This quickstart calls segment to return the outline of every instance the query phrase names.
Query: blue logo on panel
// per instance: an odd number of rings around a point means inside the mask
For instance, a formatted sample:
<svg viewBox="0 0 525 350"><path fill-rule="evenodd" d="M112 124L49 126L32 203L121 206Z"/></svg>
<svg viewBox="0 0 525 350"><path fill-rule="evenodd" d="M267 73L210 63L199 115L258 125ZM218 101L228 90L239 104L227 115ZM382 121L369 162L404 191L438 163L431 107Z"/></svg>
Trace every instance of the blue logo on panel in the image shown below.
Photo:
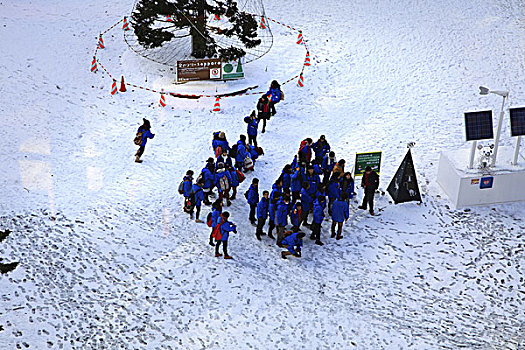
<svg viewBox="0 0 525 350"><path fill-rule="evenodd" d="M491 188L493 187L493 183L494 177L482 177L480 181L480 189L484 189Z"/></svg>

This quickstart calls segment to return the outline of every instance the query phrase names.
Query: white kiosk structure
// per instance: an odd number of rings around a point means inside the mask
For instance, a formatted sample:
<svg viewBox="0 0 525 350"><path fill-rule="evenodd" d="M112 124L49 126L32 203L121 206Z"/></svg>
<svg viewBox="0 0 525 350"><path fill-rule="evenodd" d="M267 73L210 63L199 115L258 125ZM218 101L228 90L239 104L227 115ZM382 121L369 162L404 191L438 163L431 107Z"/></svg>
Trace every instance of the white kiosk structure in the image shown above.
<svg viewBox="0 0 525 350"><path fill-rule="evenodd" d="M439 161L437 180L440 185L456 208L519 201L525 201L525 161L518 161L521 136L525 134L525 108L511 109L511 122L512 136L517 136L516 146L514 150L510 147L499 147L505 104L509 91L492 91L484 87L480 87L480 95L486 95L490 93L504 97L498 121L494 143L485 146L476 144L478 140L493 139L492 116L492 111L482 111L465 113L467 141L472 141L472 146L469 154L464 150L458 150L442 152ZM499 154L499 162L496 161Z"/></svg>

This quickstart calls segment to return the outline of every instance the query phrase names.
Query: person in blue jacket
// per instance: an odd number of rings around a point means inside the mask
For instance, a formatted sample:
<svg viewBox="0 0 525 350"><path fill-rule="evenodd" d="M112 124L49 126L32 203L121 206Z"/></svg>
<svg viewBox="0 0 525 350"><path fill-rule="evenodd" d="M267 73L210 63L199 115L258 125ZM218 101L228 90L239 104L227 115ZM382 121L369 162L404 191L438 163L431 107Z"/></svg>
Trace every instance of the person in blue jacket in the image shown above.
<svg viewBox="0 0 525 350"><path fill-rule="evenodd" d="M203 201L205 205L211 205L211 203L209 199L209 197L212 193L213 188L215 183L215 167L213 163L213 159L212 157L212 162L207 162L206 166L201 170L201 174L204 181L203 190L204 197L204 201Z"/></svg>
<svg viewBox="0 0 525 350"><path fill-rule="evenodd" d="M217 157L216 164L216 168L219 163L223 163L225 166L226 167L232 167L233 165L232 159L231 158L228 154L228 151L226 150L222 150L222 154Z"/></svg>
<svg viewBox="0 0 525 350"><path fill-rule="evenodd" d="M349 217L349 205L347 202L347 197L346 193L342 193L341 198L339 198L334 202L332 210L332 215L331 238L336 237L336 241L343 238L342 233L343 222L347 221ZM337 238L336 233L335 229L337 225Z"/></svg>
<svg viewBox="0 0 525 350"><path fill-rule="evenodd" d="M327 191L328 199L329 199L328 206L328 213L331 217L332 213L332 206L335 200L341 197L341 192L339 178L339 173L334 173L332 176L328 185Z"/></svg>
<svg viewBox="0 0 525 350"><path fill-rule="evenodd" d="M314 162L318 164L321 164L325 155L331 150L329 143L326 140L325 135L321 135L318 141L314 143L312 148L314 152L315 156Z"/></svg>
<svg viewBox="0 0 525 350"><path fill-rule="evenodd" d="M327 185L329 181L330 177L330 173L331 174L336 163L335 154L335 152L331 151L329 153L324 156L321 165L322 170L324 175L323 180L323 184Z"/></svg>
<svg viewBox="0 0 525 350"><path fill-rule="evenodd" d="M269 191L263 191L263 196L257 205L256 209L257 223L256 236L257 240L261 241L261 236L265 235L263 228L268 217L269 205Z"/></svg>
<svg viewBox="0 0 525 350"><path fill-rule="evenodd" d="M283 239L281 243L283 247L287 247L288 251L282 251L280 256L284 259L287 259L286 256L292 255L296 257L301 257L301 249L305 235L303 232L295 232Z"/></svg>
<svg viewBox="0 0 525 350"><path fill-rule="evenodd" d="M246 148L248 152L249 156L252 160L252 161L254 165L256 161L259 157L259 154L256 149L255 146L246 145Z"/></svg>
<svg viewBox="0 0 525 350"><path fill-rule="evenodd" d="M244 122L247 123L247 127L248 143L253 146L257 147L257 135L259 120L256 115L255 111L252 111L251 115L247 117L244 118Z"/></svg>
<svg viewBox="0 0 525 350"><path fill-rule="evenodd" d="M142 160L140 158L143 154L145 150L145 147L147 143L147 139L151 139L154 138L155 134L151 133L151 126L149 120L143 118L143 124L138 128L137 132L137 136L141 133L142 133L141 140L142 140L137 151L135 155L135 162L140 163L142 163Z"/></svg>
<svg viewBox="0 0 525 350"><path fill-rule="evenodd" d="M245 196L250 207L249 219L252 225L256 225L257 220L256 219L255 214L257 205L259 201L259 194L258 189L259 179L255 178L254 178L251 185L245 194Z"/></svg>
<svg viewBox="0 0 525 350"><path fill-rule="evenodd" d="M221 200L217 199L212 205L211 222L212 225L210 235L209 243L211 246L215 246L214 242L213 241L213 233L214 229L218 222L218 220L222 212L223 203Z"/></svg>
<svg viewBox="0 0 525 350"><path fill-rule="evenodd" d="M304 176L304 171L300 166L296 166L294 171L293 172L290 176L290 188L292 196L292 203L294 203L298 200L300 199L300 194L302 186L302 184Z"/></svg>
<svg viewBox="0 0 525 350"><path fill-rule="evenodd" d="M241 171L242 171L244 164L244 160L249 154L246 147L246 136L244 135L240 135L240 139L237 143L237 152L235 158L235 168Z"/></svg>
<svg viewBox="0 0 525 350"><path fill-rule="evenodd" d="M202 187L204 183L204 179L199 179L196 184L193 184L190 195L193 195L194 205L196 209L196 217L195 222L198 223L203 223L203 221L198 217L200 217L201 205L204 198Z"/></svg>
<svg viewBox="0 0 525 350"><path fill-rule="evenodd" d="M284 95L280 87L280 84L275 80L273 80L267 93L266 94L269 100L270 114L273 117L276 113L275 104L279 103L282 100L284 100Z"/></svg>
<svg viewBox="0 0 525 350"><path fill-rule="evenodd" d="M279 177L272 186L272 189L270 197L273 197L276 192L280 194L281 195L283 194L282 181L283 180Z"/></svg>
<svg viewBox="0 0 525 350"><path fill-rule="evenodd" d="M225 150L229 153L230 149L228 141L226 140L226 136L224 132L220 131L221 132L215 132L213 135L212 146L216 157L217 157L222 154ZM218 147L220 147L220 150L217 150Z"/></svg>
<svg viewBox="0 0 525 350"><path fill-rule="evenodd" d="M215 174L215 185L219 192L219 199L221 200L226 199L227 205L228 207L231 203L229 195L229 191L231 186L232 180L229 172L224 168L224 164L220 163L219 164Z"/></svg>
<svg viewBox="0 0 525 350"><path fill-rule="evenodd" d="M194 172L192 170L188 170L183 178L183 187L182 185L184 201L183 202L183 209L186 213L190 214L190 217L193 218L193 209L190 202L191 191L193 184L193 176Z"/></svg>
<svg viewBox="0 0 525 350"><path fill-rule="evenodd" d="M290 218L292 226L292 232L298 232L302 221L302 203L300 202L296 202L293 206L293 207L290 213Z"/></svg>
<svg viewBox="0 0 525 350"><path fill-rule="evenodd" d="M281 196L279 192L275 192L274 194L273 191L271 197L270 195L269 212L269 224L268 237L272 239L276 239L275 238L272 233L276 225L275 224L275 217L277 209L277 206L280 200Z"/></svg>
<svg viewBox="0 0 525 350"><path fill-rule="evenodd" d="M227 170L230 174L231 180L230 186L231 184L232 193L230 196L230 200L234 200L236 199L237 189L240 183L239 178L239 176L235 168L234 168L230 165L226 165Z"/></svg>
<svg viewBox="0 0 525 350"><path fill-rule="evenodd" d="M290 164L286 164L288 165L285 165L280 176L280 177L282 180L282 185L283 189L287 189L290 190L291 185L291 181L292 169Z"/></svg>
<svg viewBox="0 0 525 350"><path fill-rule="evenodd" d="M322 246L323 244L320 239L321 225L324 218L324 210L326 206L326 200L324 196L319 196L314 203L313 215L312 232L311 239L315 240L315 244Z"/></svg>
<svg viewBox="0 0 525 350"><path fill-rule="evenodd" d="M311 197L315 196L316 191L320 182L320 180L319 175L318 175L314 173L314 169L312 166L308 166L307 171L305 175L304 181L305 181L309 182L310 186L309 187L308 192Z"/></svg>
<svg viewBox="0 0 525 350"><path fill-rule="evenodd" d="M287 223L288 212L289 198L284 195L278 203L276 212L275 217L275 223L277 227L277 245L280 246L284 237L284 233Z"/></svg>
<svg viewBox="0 0 525 350"><path fill-rule="evenodd" d="M313 199L310 195L308 190L310 185L309 184L309 183L305 181L302 186L300 199L303 207L302 210L302 224L305 226L310 226L307 221L308 221L308 216L309 212L313 209L312 205L313 203Z"/></svg>
<svg viewBox="0 0 525 350"><path fill-rule="evenodd" d="M223 255L219 253L219 247L222 242L222 246L223 244L224 259L234 259L228 254L227 249L227 245L230 231L231 232L237 233L236 227L234 224L228 221L230 215L229 212L223 212L221 216L218 219L217 224L220 225L221 239L216 239L215 252L215 257L219 257Z"/></svg>

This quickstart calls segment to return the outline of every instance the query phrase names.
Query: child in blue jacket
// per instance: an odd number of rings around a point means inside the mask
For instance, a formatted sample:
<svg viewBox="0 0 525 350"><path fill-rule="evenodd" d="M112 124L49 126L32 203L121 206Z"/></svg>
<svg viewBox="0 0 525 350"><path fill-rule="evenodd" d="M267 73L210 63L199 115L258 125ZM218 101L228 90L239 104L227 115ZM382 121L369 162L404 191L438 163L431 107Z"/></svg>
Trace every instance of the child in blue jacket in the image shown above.
<svg viewBox="0 0 525 350"><path fill-rule="evenodd" d="M277 227L277 245L282 247L282 241L284 237L284 233L287 223L288 211L289 201L289 197L283 196L279 202L277 206L275 217L275 223Z"/></svg>
<svg viewBox="0 0 525 350"><path fill-rule="evenodd" d="M301 257L301 248L303 243L302 239L306 236L303 232L295 232L283 239L282 243L281 241L282 246L287 247L288 251L281 251L281 257L286 260L286 256L293 255L296 257Z"/></svg>
<svg viewBox="0 0 525 350"><path fill-rule="evenodd" d="M202 188L204 181L205 180L201 179L195 184L193 184L190 195L193 196L194 205L196 209L196 217L195 222L198 223L203 223L203 221L199 219L200 214L202 201L204 200L204 197ZM193 216L193 210L190 215Z"/></svg>
<svg viewBox="0 0 525 350"><path fill-rule="evenodd" d="M259 120L256 115L255 111L252 111L251 115L249 117L245 117L244 120L247 125L248 143L253 146L257 147L257 135Z"/></svg>
<svg viewBox="0 0 525 350"><path fill-rule="evenodd" d="M142 160L140 158L143 154L145 150L145 147L147 143L147 139L152 139L155 135L150 131L151 127L149 120L143 118L143 124L138 128L137 132L137 136L141 133L142 133L141 142L137 151L135 155L135 162L140 163L142 163Z"/></svg>
<svg viewBox="0 0 525 350"><path fill-rule="evenodd" d="M328 185L327 194L329 199L328 206L328 213L331 217L332 213L332 206L335 200L341 196L341 192L339 178L339 173L334 173L332 176Z"/></svg>
<svg viewBox="0 0 525 350"><path fill-rule="evenodd" d="M226 166L228 172L230 173L231 181L230 186L231 184L232 193L230 196L230 200L232 200L236 199L237 189L240 183L239 176L235 168L234 168L230 165L231 166Z"/></svg>
<svg viewBox="0 0 525 350"><path fill-rule="evenodd" d="M276 113L275 104L279 103L282 100L284 100L284 95L281 89L280 88L280 84L275 80L273 80L267 93L266 94L269 100L270 113L273 117Z"/></svg>
<svg viewBox="0 0 525 350"><path fill-rule="evenodd" d="M321 242L320 237L321 225L324 218L324 210L326 206L326 200L324 196L320 196L315 200L314 205L313 215L312 232L311 239L315 240L315 244L320 245L320 246L325 245Z"/></svg>
<svg viewBox="0 0 525 350"><path fill-rule="evenodd" d="M218 167L215 174L215 185L219 192L219 199L221 200L226 199L227 205L228 206L232 205L231 204L229 193L232 181L230 173L225 169L223 164L219 163Z"/></svg>
<svg viewBox="0 0 525 350"><path fill-rule="evenodd" d="M272 239L276 239L275 238L272 233L272 232L276 225L275 224L275 217L277 209L277 206L280 200L281 196L279 192L275 192L270 196L269 211L269 224L268 237Z"/></svg>
<svg viewBox="0 0 525 350"><path fill-rule="evenodd" d="M330 150L331 149L329 144L326 140L325 135L321 135L318 141L314 143L312 148L314 152L315 156L315 163L320 164L322 163L323 159L323 158Z"/></svg>
<svg viewBox="0 0 525 350"><path fill-rule="evenodd" d="M347 202L347 197L346 193L342 193L340 200L339 198L333 203L332 214L331 239L332 238L336 237L337 241L338 240L343 238L342 233L343 222L348 220L349 216L349 205ZM335 230L337 224L337 238Z"/></svg>
<svg viewBox="0 0 525 350"><path fill-rule="evenodd" d="M217 224L221 226L219 228L221 235L221 239L216 239L215 252L215 257L219 257L223 255L219 253L219 247L222 242L222 246L223 244L224 259L234 259L228 254L227 249L227 245L230 231L231 232L237 233L236 227L234 224L228 221L230 215L229 212L225 212L218 218Z"/></svg>
<svg viewBox="0 0 525 350"><path fill-rule="evenodd" d="M212 227L211 225L211 230L209 244L212 246L216 246L213 242L213 233L214 229L218 222L218 220L222 212L223 203L221 200L217 199L212 205L211 221Z"/></svg>
<svg viewBox="0 0 525 350"><path fill-rule="evenodd" d="M217 132L213 134L212 146L216 157L221 154L226 150L228 153L230 150L230 148L224 132ZM220 147L220 150L217 150L218 147Z"/></svg>
<svg viewBox="0 0 525 350"><path fill-rule="evenodd" d="M259 179L255 178L254 178L250 187L246 193L245 192L245 196L250 207L249 219L252 225L256 225L256 221L255 214L256 208L259 201L259 194L258 189Z"/></svg>
<svg viewBox="0 0 525 350"><path fill-rule="evenodd" d="M296 202L293 207L290 213L290 217L292 226L292 232L298 232L302 221L302 203L300 202Z"/></svg>
<svg viewBox="0 0 525 350"><path fill-rule="evenodd" d="M305 181L301 190L301 197L300 199L303 207L302 210L302 221L303 225L308 226L310 226L307 221L308 221L308 216L309 212L313 209L312 205L313 203L313 199L308 192L309 187L309 183Z"/></svg>
<svg viewBox="0 0 525 350"><path fill-rule="evenodd" d="M263 196L257 205L256 210L257 222L256 237L260 242L261 236L265 235L263 228L268 217L269 207L269 191L263 191Z"/></svg>

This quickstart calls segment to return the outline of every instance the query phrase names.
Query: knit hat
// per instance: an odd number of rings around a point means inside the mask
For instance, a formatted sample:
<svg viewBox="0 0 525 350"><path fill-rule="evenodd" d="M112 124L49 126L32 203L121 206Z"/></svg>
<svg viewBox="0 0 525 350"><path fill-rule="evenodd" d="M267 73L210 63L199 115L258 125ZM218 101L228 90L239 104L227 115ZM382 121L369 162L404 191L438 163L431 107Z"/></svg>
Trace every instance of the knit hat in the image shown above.
<svg viewBox="0 0 525 350"><path fill-rule="evenodd" d="M219 134L219 138L225 138L225 133L221 131Z"/></svg>

